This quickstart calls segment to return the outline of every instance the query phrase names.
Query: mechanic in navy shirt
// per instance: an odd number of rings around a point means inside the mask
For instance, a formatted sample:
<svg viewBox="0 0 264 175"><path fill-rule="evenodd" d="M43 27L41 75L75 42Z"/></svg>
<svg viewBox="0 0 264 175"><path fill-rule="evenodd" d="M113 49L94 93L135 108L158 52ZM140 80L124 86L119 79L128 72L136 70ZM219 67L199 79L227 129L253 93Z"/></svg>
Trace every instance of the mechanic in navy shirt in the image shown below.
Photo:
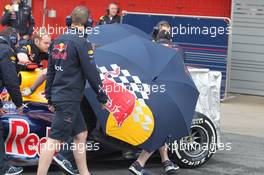
<svg viewBox="0 0 264 175"><path fill-rule="evenodd" d="M24 96L28 96L32 94L38 87L42 85L42 83L46 80L46 76L47 70L44 66L43 61L49 60L48 59L49 55L48 53L51 42L51 38L48 32L43 28L39 30L34 32L32 39L26 41L20 42L19 48L17 50L17 54L18 62L22 64L28 64L32 63L43 66L39 76L32 85L31 87L27 87L22 90L22 95ZM24 66L17 65L18 69L19 70L23 70Z"/></svg>
<svg viewBox="0 0 264 175"><path fill-rule="evenodd" d="M121 21L121 17L119 16L120 10L120 9L117 3L114 2L109 4L105 15L100 17L100 21L99 21L98 25L110 24L114 24L122 22Z"/></svg>
<svg viewBox="0 0 264 175"><path fill-rule="evenodd" d="M66 172L68 172L71 174L78 174L79 171L74 158L73 151L69 149L61 149L59 153L53 158L57 166L58 166ZM92 133L92 132L96 127L97 119L95 114L91 106L86 97L84 97L81 102L81 110L83 115L86 122L88 133ZM93 24L93 19L92 21L90 14L90 10L89 13L89 18L84 27L89 30L89 28L91 28ZM66 17L66 26L71 29L72 23L71 15L70 15ZM66 146L67 145L71 145L73 142L73 137L70 137L69 139L65 141Z"/></svg>
<svg viewBox="0 0 264 175"><path fill-rule="evenodd" d="M186 57L184 49L180 46L174 43L173 40L171 32L172 28L170 24L166 21L160 21L154 28L154 30L152 34L153 40L155 42L165 46L169 48L175 49L181 56L185 61Z"/></svg>
<svg viewBox="0 0 264 175"><path fill-rule="evenodd" d="M166 21L160 21L154 28L153 35L152 35L154 42L158 43L170 48L175 49L178 53L182 55L183 54L182 50L180 50L179 46L175 45L172 41L171 29L172 29L170 24ZM165 145L158 149L161 157L161 161L164 168L165 174L176 174L176 173L179 168L179 166L172 161L170 159L168 153L168 149L166 145ZM140 153L140 154L137 160L129 167L129 171L133 174L137 175L146 173L146 171L144 167L146 163L153 153L154 152L150 153L144 150Z"/></svg>
<svg viewBox="0 0 264 175"><path fill-rule="evenodd" d="M35 24L34 19L32 15L32 11L31 7L25 4L23 0L12 0L12 4L9 4L5 6L3 16L1 22L3 26L8 26L12 27L16 29L20 35L22 37L25 39L29 39L29 37L33 32L33 28Z"/></svg>
<svg viewBox="0 0 264 175"><path fill-rule="evenodd" d="M52 123L50 136L41 151L37 175L42 175L47 174L50 165L54 154L56 150L59 150L58 145L72 136L74 137L74 143L77 149L73 151L76 163L78 167L80 175L87 175L92 174L88 171L85 146L78 146L81 145L86 145L87 134L87 128L80 107L80 103L84 95L84 91L86 80L87 79L94 90L97 94L97 99L104 105L107 101L107 97L105 93L100 90L102 83L96 66L93 57L93 50L91 45L84 36L84 26L88 19L89 15L87 8L83 6L78 6L73 11L71 15L72 21L72 27L64 34L58 37L51 45L45 93L50 105L49 107L51 111L55 110L55 116Z"/></svg>
<svg viewBox="0 0 264 175"><path fill-rule="evenodd" d="M15 64L11 62L15 59L15 55L14 50L19 38L18 35L15 30L10 27L9 27L0 33L0 51L1 49L0 56L0 86L1 92L5 86L5 88L6 88L18 110L18 114L23 115L22 99L21 92L20 94L19 82L17 74ZM4 141L2 136L3 126L2 128L2 123L0 120L0 174L18 174L22 172L24 170L20 167L14 167L8 164L5 158L5 150ZM4 114L7 112L3 109L3 104L1 100L0 101L0 117Z"/></svg>
<svg viewBox="0 0 264 175"><path fill-rule="evenodd" d="M43 60L47 60L49 56L48 55L49 48L51 43L51 38L44 28L41 28L41 29L33 33L32 39L27 40L23 40L23 42L20 42L17 51L17 57L19 62L24 64L29 63L35 63L39 65Z"/></svg>

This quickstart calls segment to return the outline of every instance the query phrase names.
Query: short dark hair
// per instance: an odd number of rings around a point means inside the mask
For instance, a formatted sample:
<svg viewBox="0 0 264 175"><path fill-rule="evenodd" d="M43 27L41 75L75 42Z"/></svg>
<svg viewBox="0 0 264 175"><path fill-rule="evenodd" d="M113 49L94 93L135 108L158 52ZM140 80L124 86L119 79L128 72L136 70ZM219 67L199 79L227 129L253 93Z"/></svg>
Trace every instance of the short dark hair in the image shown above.
<svg viewBox="0 0 264 175"><path fill-rule="evenodd" d="M0 35L7 36L9 36L13 34L13 33L17 33L16 29L15 29L11 27L5 27L0 33Z"/></svg>
<svg viewBox="0 0 264 175"><path fill-rule="evenodd" d="M75 7L71 14L72 22L73 25L82 25L86 23L89 17L90 12L89 11L85 6L78 6L76 7Z"/></svg>
<svg viewBox="0 0 264 175"><path fill-rule="evenodd" d="M161 21L157 24L158 28L164 27L163 26L171 28L171 26L168 21Z"/></svg>

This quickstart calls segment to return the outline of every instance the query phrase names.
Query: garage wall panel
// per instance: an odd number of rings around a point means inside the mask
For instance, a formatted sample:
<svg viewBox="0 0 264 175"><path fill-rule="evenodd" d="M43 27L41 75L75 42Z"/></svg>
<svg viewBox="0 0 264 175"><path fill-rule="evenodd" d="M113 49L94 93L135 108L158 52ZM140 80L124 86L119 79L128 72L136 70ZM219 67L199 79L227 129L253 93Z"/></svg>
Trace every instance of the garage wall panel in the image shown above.
<svg viewBox="0 0 264 175"><path fill-rule="evenodd" d="M206 3L202 0L115 0L119 3L122 10L132 11L139 12L148 12L166 14L173 14L203 16L213 16L230 17L231 9L231 0L220 0L206 1ZM92 17L96 21L105 13L107 5L114 0L73 0L69 1L47 0L47 9L53 9L57 11L57 18L53 19L46 17L46 24L56 25L61 26L65 26L65 19L66 15L70 14L71 10L78 5L84 5L88 7L91 11ZM43 8L43 0L32 0L33 8L33 13L35 17L37 26L42 26ZM6 2L9 0L0 0Z"/></svg>
<svg viewBox="0 0 264 175"><path fill-rule="evenodd" d="M210 1L198 0L114 0L120 4L122 10L150 13L176 14L183 15L208 16L213 16L230 17L231 11L231 0L216 0ZM111 2L113 2L113 0L75 0L65 1L51 0L47 0L47 9L55 9L57 12L57 16L55 19L45 18L46 22L52 25L65 26L65 16L69 14L74 7L78 5L85 5L91 10L93 18L97 21L100 16L104 14L107 6ZM32 0L33 12L36 22L36 26L41 26L42 24L44 9L43 11L43 6L44 0ZM9 4L10 0L0 0L0 13L1 15L5 4ZM0 25L0 29L2 28Z"/></svg>
<svg viewBox="0 0 264 175"><path fill-rule="evenodd" d="M70 14L71 10L78 5L84 5L88 7L91 11L93 19L97 21L105 12L108 3L115 1L119 3L122 10L133 11L137 12L169 14L189 15L202 16L213 16L230 17L231 9L231 0L216 0L210 1L198 0L75 0L65 1L51 0L47 0L47 9L54 9L57 13L57 17L53 19L47 17L45 18L46 24L61 26L65 26L65 19L66 15ZM36 26L41 27L43 20L43 12L44 14L43 6L44 0L32 0L33 12L34 18L35 16ZM9 4L10 0L0 0L0 15L5 4ZM2 28L0 25L0 29Z"/></svg>
<svg viewBox="0 0 264 175"><path fill-rule="evenodd" d="M264 0L233 0L233 16L232 18L233 22L232 29L233 27L232 39L231 62L231 75L229 87L229 91L232 92L249 94L258 95L264 95Z"/></svg>

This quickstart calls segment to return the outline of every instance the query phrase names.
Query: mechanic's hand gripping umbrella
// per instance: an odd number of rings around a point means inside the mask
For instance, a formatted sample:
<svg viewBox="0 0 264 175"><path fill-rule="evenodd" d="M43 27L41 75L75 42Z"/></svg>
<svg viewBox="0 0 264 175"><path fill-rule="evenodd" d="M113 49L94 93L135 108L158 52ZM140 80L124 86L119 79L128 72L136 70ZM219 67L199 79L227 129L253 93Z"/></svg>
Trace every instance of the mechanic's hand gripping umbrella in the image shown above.
<svg viewBox="0 0 264 175"><path fill-rule="evenodd" d="M136 35L132 35L119 41L97 48L95 52L95 60L100 71L103 84L102 90L105 90L109 98L106 108L108 110L102 110L99 103L96 100L95 95L90 88L86 88L86 95L93 108L102 127L106 134L113 137L148 151L153 151L159 148L166 142L173 141L188 135L196 104L199 94L186 68L180 55L176 51L152 42Z"/></svg>

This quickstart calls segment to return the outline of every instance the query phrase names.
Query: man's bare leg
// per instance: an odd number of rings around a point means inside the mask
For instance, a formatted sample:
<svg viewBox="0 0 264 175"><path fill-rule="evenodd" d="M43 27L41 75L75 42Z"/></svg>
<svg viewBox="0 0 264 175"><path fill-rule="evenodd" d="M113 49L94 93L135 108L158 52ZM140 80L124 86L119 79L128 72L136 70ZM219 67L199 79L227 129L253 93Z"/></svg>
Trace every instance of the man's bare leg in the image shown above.
<svg viewBox="0 0 264 175"><path fill-rule="evenodd" d="M74 137L74 143L76 146L76 150L73 150L74 157L78 168L79 170L79 174L82 175L88 175L90 174L87 166L86 151L86 145L88 132L86 131L83 132Z"/></svg>
<svg viewBox="0 0 264 175"><path fill-rule="evenodd" d="M43 69L40 73L40 74L37 78L33 84L30 88L33 92L40 86L43 84L46 79L47 69Z"/></svg>
<svg viewBox="0 0 264 175"><path fill-rule="evenodd" d="M37 175L47 175L48 171L49 168L53 158L55 151L58 151L59 149L60 142L57 140L53 140L55 139L48 138L46 143L41 145L40 156L39 162L38 166Z"/></svg>
<svg viewBox="0 0 264 175"><path fill-rule="evenodd" d="M139 163L143 168L145 165L145 164L149 158L150 158L153 153L154 152L150 153L146 151L144 149L139 156L137 160L138 163L139 161ZM159 149L162 161L162 162L166 162L164 161L169 160L168 151L166 144L165 146L164 146Z"/></svg>
<svg viewBox="0 0 264 175"><path fill-rule="evenodd" d="M168 149L166 145L162 147L159 149L159 150L161 158L162 163L166 161L170 160L168 154Z"/></svg>
<svg viewBox="0 0 264 175"><path fill-rule="evenodd" d="M45 82L46 78L47 69L43 69L45 70L42 70L40 74L35 81L31 87L24 88L22 91L22 95L25 96L29 96L33 94L35 90L39 87Z"/></svg>
<svg viewBox="0 0 264 175"><path fill-rule="evenodd" d="M137 161L143 168L145 165L145 164L149 158L150 158L153 153L153 152L150 153L144 150L143 150L139 156L137 160Z"/></svg>

